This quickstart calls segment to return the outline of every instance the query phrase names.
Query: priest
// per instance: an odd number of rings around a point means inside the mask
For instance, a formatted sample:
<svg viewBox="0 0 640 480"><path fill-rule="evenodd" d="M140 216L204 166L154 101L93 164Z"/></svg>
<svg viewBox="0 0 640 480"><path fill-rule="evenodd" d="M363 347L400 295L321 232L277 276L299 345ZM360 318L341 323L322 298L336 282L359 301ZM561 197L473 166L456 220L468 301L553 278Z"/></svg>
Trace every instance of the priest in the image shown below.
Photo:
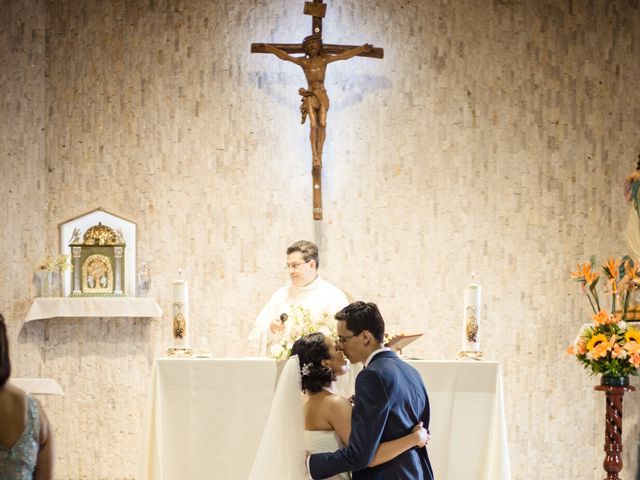
<svg viewBox="0 0 640 480"><path fill-rule="evenodd" d="M277 290L256 318L255 327L249 337L249 343L258 350L259 355L263 356L267 355L267 349L275 334L282 332L293 307L299 306L309 311L313 319L328 313L332 319L334 314L349 304L346 295L338 288L322 278L318 274L319 258L317 245L310 241L302 240L294 243L287 248L286 267L290 280L289 284Z"/></svg>

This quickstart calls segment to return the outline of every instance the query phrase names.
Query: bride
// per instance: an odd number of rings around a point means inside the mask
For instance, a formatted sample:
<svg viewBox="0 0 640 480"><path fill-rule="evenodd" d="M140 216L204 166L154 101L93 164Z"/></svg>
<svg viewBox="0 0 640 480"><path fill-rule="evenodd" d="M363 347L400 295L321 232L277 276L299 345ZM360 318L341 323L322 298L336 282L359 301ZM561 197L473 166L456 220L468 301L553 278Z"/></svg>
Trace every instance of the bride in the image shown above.
<svg viewBox="0 0 640 480"><path fill-rule="evenodd" d="M337 349L333 340L321 333L314 333L300 338L294 343L291 356L285 365L276 389L271 409L248 480L267 480L271 479L306 480L310 479L305 463L307 454L338 450L348 443L351 427L351 403L345 398L334 393L331 387L337 376L348 372L349 365L343 353ZM424 446L428 438L426 430L419 423L406 436L380 444L369 466L374 466L389 461L410 448ZM338 480L350 480L349 472L332 478ZM304 401L300 393L300 389L305 395Z"/></svg>

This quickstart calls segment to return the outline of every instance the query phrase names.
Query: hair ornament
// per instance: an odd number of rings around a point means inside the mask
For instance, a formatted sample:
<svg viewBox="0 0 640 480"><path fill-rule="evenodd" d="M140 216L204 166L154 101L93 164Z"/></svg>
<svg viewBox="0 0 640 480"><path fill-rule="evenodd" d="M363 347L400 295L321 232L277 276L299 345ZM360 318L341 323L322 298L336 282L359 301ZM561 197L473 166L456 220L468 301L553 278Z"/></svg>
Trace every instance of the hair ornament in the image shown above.
<svg viewBox="0 0 640 480"><path fill-rule="evenodd" d="M313 365L313 363L309 362L310 363L305 363L301 368L301 374L304 378L304 376L308 376L310 374L310 370Z"/></svg>

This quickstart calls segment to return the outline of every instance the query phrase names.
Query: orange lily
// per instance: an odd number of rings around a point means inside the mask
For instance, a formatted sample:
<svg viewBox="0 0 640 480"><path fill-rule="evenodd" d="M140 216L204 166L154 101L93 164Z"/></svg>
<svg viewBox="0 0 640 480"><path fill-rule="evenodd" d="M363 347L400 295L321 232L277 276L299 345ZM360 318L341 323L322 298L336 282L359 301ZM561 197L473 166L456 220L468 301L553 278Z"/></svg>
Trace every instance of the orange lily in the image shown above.
<svg viewBox="0 0 640 480"><path fill-rule="evenodd" d="M627 351L618 344L616 343L613 347L612 353L612 357L615 358L624 358L628 355Z"/></svg>
<svg viewBox="0 0 640 480"><path fill-rule="evenodd" d="M632 342L627 342L623 347L626 351L633 355L638 354L640 354L640 343L634 341Z"/></svg>
<svg viewBox="0 0 640 480"><path fill-rule="evenodd" d="M612 347L609 342L600 342L591 350L590 354L593 360L597 360L602 357L604 357L611 348Z"/></svg>
<svg viewBox="0 0 640 480"><path fill-rule="evenodd" d="M581 341L576 344L570 346L566 349L566 353L577 356L586 354L587 352L586 344L582 341Z"/></svg>
<svg viewBox="0 0 640 480"><path fill-rule="evenodd" d="M586 354L587 352L586 344L582 341L580 341L580 342L574 345L567 347L566 352L568 354L577 356Z"/></svg>
<svg viewBox="0 0 640 480"><path fill-rule="evenodd" d="M618 323L620 319L619 315L613 315L602 308L597 314L592 315L593 320L597 323L601 325L613 324Z"/></svg>

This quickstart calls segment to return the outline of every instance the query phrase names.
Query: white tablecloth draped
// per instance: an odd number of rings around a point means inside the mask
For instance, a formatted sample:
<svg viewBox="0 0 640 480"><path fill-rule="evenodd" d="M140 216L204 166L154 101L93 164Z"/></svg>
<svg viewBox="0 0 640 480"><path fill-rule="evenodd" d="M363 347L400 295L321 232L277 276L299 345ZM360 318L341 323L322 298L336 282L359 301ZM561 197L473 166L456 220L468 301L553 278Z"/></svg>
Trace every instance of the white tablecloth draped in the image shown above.
<svg viewBox="0 0 640 480"><path fill-rule="evenodd" d="M498 362L455 361L451 362L421 361L409 361L423 377L429 395L431 407L431 427L432 437L428 449L435 475L437 480L507 480L511 477L504 407L501 371Z"/></svg>
<svg viewBox="0 0 640 480"><path fill-rule="evenodd" d="M157 359L154 366L137 478L158 480L203 479L246 479L269 411L271 400L283 362L256 358L252 359ZM422 374L430 396L432 438L428 449L437 480L510 480L510 470L500 368L496 362L462 362L408 361Z"/></svg>
<svg viewBox="0 0 640 480"><path fill-rule="evenodd" d="M25 318L25 323L35 320L59 317L162 317L162 310L155 299L143 297L54 297L50 298L38 297L33 302Z"/></svg>

